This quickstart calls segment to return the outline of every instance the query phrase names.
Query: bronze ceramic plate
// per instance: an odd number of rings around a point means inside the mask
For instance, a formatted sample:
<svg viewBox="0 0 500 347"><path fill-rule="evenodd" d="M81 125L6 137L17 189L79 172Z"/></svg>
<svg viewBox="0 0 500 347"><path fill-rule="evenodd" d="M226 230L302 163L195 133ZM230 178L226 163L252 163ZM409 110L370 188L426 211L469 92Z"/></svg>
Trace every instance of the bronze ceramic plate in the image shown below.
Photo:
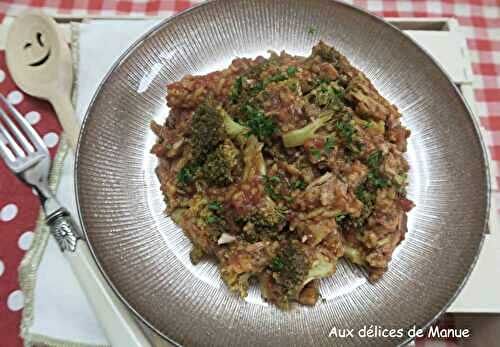
<svg viewBox="0 0 500 347"><path fill-rule="evenodd" d="M97 91L85 118L76 160L76 183L80 217L95 258L114 289L142 320L171 341L185 346L382 346L402 344L408 340L407 336L392 338L328 337L332 328L360 329L366 324L388 328L406 328L428 325L450 304L463 285L476 260L482 241L488 213L489 184L485 156L476 125L460 94L439 66L408 37L380 19L347 5L327 0L219 0L203 4L162 22L133 45L114 66ZM407 236L395 253L390 269L376 285L369 284L362 271L343 262L335 275L321 282L320 292L327 302L320 302L314 307L298 306L285 313L263 302L257 289L253 287L245 301L229 293L220 278L215 263L206 262L194 267L189 260L190 242L163 212L165 205L154 170L158 161L149 151L156 138L148 128L152 118L163 122L168 112L165 103L166 85L188 74L203 74L227 66L234 57L254 57L270 49L307 55L320 38L333 45L370 78L381 94L401 110L404 122L412 131L407 154L410 166L409 198L417 203L410 215Z"/></svg>

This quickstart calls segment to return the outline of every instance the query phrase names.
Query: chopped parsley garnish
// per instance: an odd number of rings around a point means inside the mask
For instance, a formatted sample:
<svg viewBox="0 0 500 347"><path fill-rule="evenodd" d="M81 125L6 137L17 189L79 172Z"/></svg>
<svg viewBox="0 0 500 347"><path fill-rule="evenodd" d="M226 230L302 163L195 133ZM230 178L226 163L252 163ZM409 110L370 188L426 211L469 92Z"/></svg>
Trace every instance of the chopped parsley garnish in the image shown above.
<svg viewBox="0 0 500 347"><path fill-rule="evenodd" d="M229 97L230 101L234 104L237 103L239 97L243 89L243 84L247 77L243 76L239 76L235 81L231 90Z"/></svg>
<svg viewBox="0 0 500 347"><path fill-rule="evenodd" d="M242 76L238 77L234 82L229 95L230 102L233 104L237 104L240 96L244 95L244 90L251 95L255 95L263 91L267 85L273 82L279 82L287 80L289 77L293 77L298 70L298 68L293 66L289 66L286 73L280 72L264 80L258 80L258 75L253 77L252 73ZM246 86L246 82L248 78L253 79L257 79L257 81L250 86Z"/></svg>
<svg viewBox="0 0 500 347"><path fill-rule="evenodd" d="M310 35L314 35L317 31L317 29L312 26L308 28L308 34Z"/></svg>
<svg viewBox="0 0 500 347"><path fill-rule="evenodd" d="M243 107L243 111L247 114L247 120L245 123L250 129L249 134L255 135L261 141L272 136L276 132L277 128L276 122L272 118L267 116L261 111L248 104Z"/></svg>
<svg viewBox="0 0 500 347"><path fill-rule="evenodd" d="M209 215L206 220L208 224L213 224L218 222L221 221L221 217L219 217L215 215Z"/></svg>
<svg viewBox="0 0 500 347"><path fill-rule="evenodd" d="M342 90L333 88L333 92L338 99L343 99L344 97L344 91Z"/></svg>
<svg viewBox="0 0 500 347"><path fill-rule="evenodd" d="M329 136L326 140L324 147L324 151L328 154L331 152L334 147L335 144L333 139L330 137Z"/></svg>
<svg viewBox="0 0 500 347"><path fill-rule="evenodd" d="M322 108L330 109L334 111L340 111L345 103L344 94L344 89L340 86L333 82L323 81L319 81L314 89L307 95L308 101Z"/></svg>
<svg viewBox="0 0 500 347"><path fill-rule="evenodd" d="M276 176L262 176L264 185L264 189L266 193L269 197L274 200L278 200L283 199L283 196L277 192L276 191L276 187L281 181L280 177Z"/></svg>
<svg viewBox="0 0 500 347"><path fill-rule="evenodd" d="M376 193L369 191L367 183L360 185L355 189L355 195L357 199L363 203L363 207L362 214L359 218L351 219L350 221L355 228L358 228L362 226L367 218L371 215L373 210L376 198Z"/></svg>
<svg viewBox="0 0 500 347"><path fill-rule="evenodd" d="M365 146L365 144L363 142L357 141L354 144L354 146L357 152L361 152Z"/></svg>
<svg viewBox="0 0 500 347"><path fill-rule="evenodd" d="M274 183L280 183L281 180L279 176L272 176L269 178L269 182L270 181Z"/></svg>
<svg viewBox="0 0 500 347"><path fill-rule="evenodd" d="M363 128L368 129L373 127L374 126L374 122L370 120L366 121L363 125Z"/></svg>
<svg viewBox="0 0 500 347"><path fill-rule="evenodd" d="M293 202L293 198L289 196L285 196L281 194L277 191L278 187L282 182L281 178L278 176L262 176L263 181L264 185L264 189L267 195L273 200L284 200L288 202L289 203Z"/></svg>
<svg viewBox="0 0 500 347"><path fill-rule="evenodd" d="M357 187L355 191L355 194L358 200L360 200L364 205L372 204L375 197L373 193L371 193L368 191L366 189L363 185L361 185Z"/></svg>
<svg viewBox="0 0 500 347"><path fill-rule="evenodd" d="M314 148L310 150L311 155L317 160L319 160L321 157L321 151L319 150L320 149Z"/></svg>
<svg viewBox="0 0 500 347"><path fill-rule="evenodd" d="M298 70L298 68L294 66L290 66L287 68L287 72L288 76L293 77L296 73Z"/></svg>
<svg viewBox="0 0 500 347"><path fill-rule="evenodd" d="M271 260L270 269L274 272L279 272L283 270L285 266L285 264L283 260L280 256L276 256Z"/></svg>
<svg viewBox="0 0 500 347"><path fill-rule="evenodd" d="M373 187L378 188L384 188L390 186L390 181L386 178L381 175L381 173L375 170L373 170L368 173L368 181Z"/></svg>
<svg viewBox="0 0 500 347"><path fill-rule="evenodd" d="M368 156L367 161L368 165L372 168L378 168L380 165L382 161L383 157L383 152L380 150L378 150L373 152Z"/></svg>
<svg viewBox="0 0 500 347"><path fill-rule="evenodd" d="M191 163L186 165L181 169L177 175L177 179L179 183L186 184L187 184L193 181L196 174L200 167L199 163L194 162L196 163Z"/></svg>
<svg viewBox="0 0 500 347"><path fill-rule="evenodd" d="M293 181L292 188L295 189L304 190L306 186L306 183L302 180L298 179L300 180L298 180L294 182Z"/></svg>
<svg viewBox="0 0 500 347"><path fill-rule="evenodd" d="M340 134L347 143L349 144L353 142L353 138L356 132L356 130L350 122L349 122L340 121L336 123L336 127Z"/></svg>
<svg viewBox="0 0 500 347"><path fill-rule="evenodd" d="M324 155L328 156L331 152L333 149L335 145L334 141L331 137L327 137L329 138L326 138L325 142L322 148L321 149L315 148L308 149L313 158L317 161L321 160L322 155Z"/></svg>
<svg viewBox="0 0 500 347"><path fill-rule="evenodd" d="M264 86L265 86L270 83L275 82L279 82L284 81L288 79L288 77L282 73L280 73L273 76L272 76L264 81Z"/></svg>
<svg viewBox="0 0 500 347"><path fill-rule="evenodd" d="M218 211L222 209L220 202L216 201L212 201L208 203L208 209L214 211Z"/></svg>
<svg viewBox="0 0 500 347"><path fill-rule="evenodd" d="M335 217L336 222L338 222L338 223L344 220L348 215L346 214L340 214Z"/></svg>
<svg viewBox="0 0 500 347"><path fill-rule="evenodd" d="M265 87L262 81L257 81L250 89L250 93L254 95L257 94L262 91Z"/></svg>

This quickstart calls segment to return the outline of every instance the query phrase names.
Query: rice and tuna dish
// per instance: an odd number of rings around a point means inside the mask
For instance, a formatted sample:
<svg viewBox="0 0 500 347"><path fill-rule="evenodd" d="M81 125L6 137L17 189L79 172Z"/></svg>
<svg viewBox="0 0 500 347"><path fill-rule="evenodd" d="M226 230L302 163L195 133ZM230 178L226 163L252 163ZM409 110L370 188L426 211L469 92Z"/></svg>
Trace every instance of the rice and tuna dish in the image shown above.
<svg viewBox="0 0 500 347"><path fill-rule="evenodd" d="M191 260L196 265L204 256L216 259L223 280L231 291L245 297L252 277L259 282L263 298L285 310L293 302L313 306L319 299L318 283L320 279L334 274L338 260L343 258L366 269L370 281L376 281L386 272L394 250L403 239L406 229L406 214L414 205L406 196L408 164L404 156L410 131L401 124L401 116L396 107L381 96L364 74L352 66L344 56L323 42L319 42L308 57L271 52L269 58L236 58L228 68L202 76L187 76L167 86L167 103L171 111L164 125L152 123L152 129L159 139L151 151L159 158L157 173L167 205L167 212L192 242Z"/></svg>

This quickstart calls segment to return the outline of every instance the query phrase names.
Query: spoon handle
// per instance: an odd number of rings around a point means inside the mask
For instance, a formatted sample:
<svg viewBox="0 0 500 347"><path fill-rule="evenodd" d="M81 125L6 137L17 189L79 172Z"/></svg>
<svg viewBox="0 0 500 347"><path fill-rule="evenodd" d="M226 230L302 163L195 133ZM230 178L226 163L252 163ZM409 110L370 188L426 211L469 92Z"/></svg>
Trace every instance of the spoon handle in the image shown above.
<svg viewBox="0 0 500 347"><path fill-rule="evenodd" d="M132 315L112 291L108 284L98 269L86 242L81 241L77 242L75 251L71 252L64 252L65 257L70 264L89 300L103 328L111 346L124 347L151 347L151 345L142 331L132 317Z"/></svg>
<svg viewBox="0 0 500 347"><path fill-rule="evenodd" d="M65 132L68 143L74 151L76 150L79 133L79 125L75 117L75 111L69 97L64 96L54 97L51 101L52 104L60 122L64 132Z"/></svg>
<svg viewBox="0 0 500 347"><path fill-rule="evenodd" d="M77 278L102 325L111 346L128 347L152 347L143 332L139 328L129 312L114 294L96 265L93 259L87 244L82 238L81 232L76 226L68 212L62 208L48 217L47 222L50 227L51 233L54 236Z"/></svg>

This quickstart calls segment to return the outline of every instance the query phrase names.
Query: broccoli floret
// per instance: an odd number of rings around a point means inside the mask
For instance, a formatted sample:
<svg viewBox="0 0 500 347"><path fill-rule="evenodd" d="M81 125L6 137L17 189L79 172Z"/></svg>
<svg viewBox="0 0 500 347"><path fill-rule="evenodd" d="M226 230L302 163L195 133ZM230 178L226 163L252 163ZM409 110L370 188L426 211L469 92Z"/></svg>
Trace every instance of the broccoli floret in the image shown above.
<svg viewBox="0 0 500 347"><path fill-rule="evenodd" d="M267 196L265 196L257 207L257 211L250 217L250 220L257 226L265 228L273 228L278 226L282 224L286 221L287 210L284 208L279 206L272 200Z"/></svg>
<svg viewBox="0 0 500 347"><path fill-rule="evenodd" d="M331 275L335 272L335 263L330 261L325 257L320 254L318 254L313 262L304 282L303 285L304 286L312 280L327 277Z"/></svg>
<svg viewBox="0 0 500 347"><path fill-rule="evenodd" d="M288 210L278 205L266 195L252 213L239 219L238 223L244 224L243 231L243 235L246 240L250 242L269 240L276 240L283 239L284 235L281 231L282 231L286 224Z"/></svg>
<svg viewBox="0 0 500 347"><path fill-rule="evenodd" d="M275 227L285 222L286 218L287 210L279 206L273 201L269 197L265 197L261 203L258 207L258 213L255 214L253 218L255 224L259 226L266 227Z"/></svg>
<svg viewBox="0 0 500 347"><path fill-rule="evenodd" d="M213 202L209 202L206 198L197 196L191 200L192 205L188 211L191 216L195 218L194 222L198 228L203 229L208 231L210 236L211 241L216 242L221 233L226 229L226 222L221 214L222 210L218 210L216 211L211 208Z"/></svg>
<svg viewBox="0 0 500 347"><path fill-rule="evenodd" d="M251 244L244 242L234 243L227 247L222 249L217 255L219 260L219 267L222 278L232 292L239 292L241 297L246 297L249 285L248 280L255 274L262 272L275 254L279 245L277 242L266 241Z"/></svg>
<svg viewBox="0 0 500 347"><path fill-rule="evenodd" d="M354 264L361 265L365 265L366 263L358 249L352 248L354 247L345 246L344 252L344 256L351 262Z"/></svg>
<svg viewBox="0 0 500 347"><path fill-rule="evenodd" d="M191 123L191 142L193 150L193 156L198 160L202 161L220 145L227 137L234 138L243 133L249 132L249 128L242 126L232 119L222 107L217 107L212 101L208 101L199 107L194 114Z"/></svg>
<svg viewBox="0 0 500 347"><path fill-rule="evenodd" d="M335 82L328 83L322 83L308 94L307 97L310 102L322 108L331 109L335 111L340 111L344 104L344 89Z"/></svg>
<svg viewBox="0 0 500 347"><path fill-rule="evenodd" d="M263 294L265 298L283 308L287 308L291 300L296 300L311 267L311 262L305 250L305 248L298 240L284 241L280 250L276 256L272 258L268 266L271 276L266 279L267 283L263 283Z"/></svg>
<svg viewBox="0 0 500 347"><path fill-rule="evenodd" d="M326 277L331 275L335 270L335 263L331 262L324 255L317 254L313 257L307 254L298 241L291 241L277 257L273 258L271 265L271 270L280 274L274 277L278 283L284 285L289 289L289 293L298 294L303 287L312 280ZM280 265L278 271L276 271L277 265Z"/></svg>
<svg viewBox="0 0 500 347"><path fill-rule="evenodd" d="M177 175L177 180L179 184L181 184L185 185L190 183L193 182L200 167L200 164L197 162L191 162L182 167L182 168Z"/></svg>
<svg viewBox="0 0 500 347"><path fill-rule="evenodd" d="M281 184L281 180L279 176L263 176L262 179L264 184L264 188L267 195L272 199L276 201L284 198L283 197L278 191L277 193L277 187L278 189L280 182Z"/></svg>
<svg viewBox="0 0 500 347"><path fill-rule="evenodd" d="M254 242L258 240L271 239L275 239L285 224L286 218L286 210L278 205L271 199L269 195L263 195L260 201L256 202L254 207L248 215L239 219L239 223L244 225L243 230L248 241ZM255 136L251 136L246 142L243 156L245 165L243 173L243 182L249 183L253 185L261 185L262 191L266 191L265 187L266 175L266 166L262 151L263 144L259 142Z"/></svg>
<svg viewBox="0 0 500 347"><path fill-rule="evenodd" d="M239 135L244 133L248 133L250 129L240 124L233 120L229 114L221 107L220 106L219 111L219 112L222 117L224 126L227 134L230 138L235 138Z"/></svg>
<svg viewBox="0 0 500 347"><path fill-rule="evenodd" d="M193 245L193 246L190 252L190 259L192 264L195 265L199 263L200 262L204 255L203 249L197 245Z"/></svg>
<svg viewBox="0 0 500 347"><path fill-rule="evenodd" d="M233 172L238 167L239 159L239 151L229 139L220 145L211 153L207 157L205 162L202 167L203 178L209 183L218 186L224 186L234 182Z"/></svg>
<svg viewBox="0 0 500 347"><path fill-rule="evenodd" d="M328 123L331 119L333 115L333 111L328 111L321 114L320 117L313 121L313 122L302 128L294 130L282 135L283 142L286 148L301 146L308 140L314 137L316 131Z"/></svg>
<svg viewBox="0 0 500 347"><path fill-rule="evenodd" d="M231 292L235 292L239 294L243 298L248 295L249 281L253 273L239 273L235 271L230 271L226 269L221 268L220 270L222 279L228 287Z"/></svg>
<svg viewBox="0 0 500 347"><path fill-rule="evenodd" d="M322 41L320 41L317 45L313 47L312 51L312 55L315 56L320 56L324 61L332 63L335 66L337 66L340 58L340 55L334 48L327 45Z"/></svg>
<svg viewBox="0 0 500 347"><path fill-rule="evenodd" d="M204 254L213 254L218 246L217 242L220 237L228 228L227 222L224 216L222 208L218 210L212 210L214 202L210 202L199 193L189 200L189 209L176 210L172 216L175 222L179 224L186 234L193 241L193 247L191 257L193 263L199 261Z"/></svg>
<svg viewBox="0 0 500 347"><path fill-rule="evenodd" d="M271 271L273 271L273 277L277 284L284 288L288 294L296 294L295 290L304 282L308 275L311 264L310 260L300 242L294 240L287 241L276 257L271 260Z"/></svg>
<svg viewBox="0 0 500 347"><path fill-rule="evenodd" d="M266 283L267 290L263 291L266 298L284 308L288 307L290 301L294 300L298 300L301 292L306 286L311 281L331 275L335 270L335 262L330 261L327 257L317 252L313 252L303 244L296 240L284 241L279 252L268 264L268 268L272 275L272 283Z"/></svg>
<svg viewBox="0 0 500 347"><path fill-rule="evenodd" d="M212 103L208 102L201 105L195 112L192 118L191 127L191 141L194 159L200 160L203 159L209 154L216 149L219 144L224 141L225 135L223 120L217 110Z"/></svg>

